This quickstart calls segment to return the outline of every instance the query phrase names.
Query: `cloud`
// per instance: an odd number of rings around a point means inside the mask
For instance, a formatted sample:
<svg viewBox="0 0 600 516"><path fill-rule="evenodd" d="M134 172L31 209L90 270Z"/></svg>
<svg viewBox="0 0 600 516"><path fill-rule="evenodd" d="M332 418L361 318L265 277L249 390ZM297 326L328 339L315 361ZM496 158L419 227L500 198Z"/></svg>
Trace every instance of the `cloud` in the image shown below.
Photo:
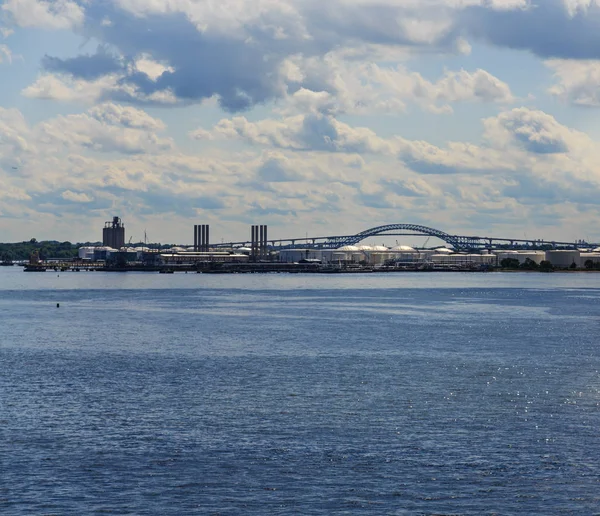
<svg viewBox="0 0 600 516"><path fill-rule="evenodd" d="M308 72L302 80L293 79L288 63L301 55L305 61L316 60L312 67L325 68L326 56L344 49L346 62L352 58L351 52L367 48L407 48L414 52L436 50L464 52L466 47L456 2L437 1L423 7L417 2L368 2L333 0L325 5L315 0L282 0L256 0L252 5L240 0L229 0L224 7L205 2L188 2L124 0L117 2L82 2L78 4L64 0L57 5L39 1L25 0L41 12L71 22L83 36L100 42L97 53L67 58L47 56L43 63L47 72L60 81L63 74L73 81L96 81L117 76L117 85L103 90L104 99L127 100L133 102L161 102L162 97L169 97L183 103L195 103L215 97L226 111L235 112L295 93L303 88L314 92L333 91L324 87L326 78ZM444 78L440 84L425 85L435 99L478 99L486 101L510 101L511 95L505 84L483 71L469 72L462 71ZM12 0L7 8L19 23L25 23L16 2ZM38 83L26 90L29 95L39 95L43 90ZM497 6L493 2L485 11L494 11ZM393 98L384 100L389 106ZM149 62L161 65L151 67Z"/></svg>
<svg viewBox="0 0 600 516"><path fill-rule="evenodd" d="M209 134L212 139L222 138L239 139L253 145L305 152L316 152L383 156L402 161L411 169L421 174L494 173L505 172L514 169L515 165L506 159L511 153L495 144L484 147L472 144L459 142L450 142L444 149L423 141L414 141L397 136L382 138L369 128L363 127L353 127L338 120L332 116L311 114L288 117L278 120L268 119L250 123L244 116L221 120ZM487 121L489 138L493 138L491 131L495 120L496 127L504 127L494 118ZM506 132L501 135L496 131L496 138L503 136L505 140L510 136L506 129L502 129ZM508 124L507 115L501 120ZM532 134L531 138L535 140L536 136ZM205 130L201 134L205 138Z"/></svg>
<svg viewBox="0 0 600 516"><path fill-rule="evenodd" d="M332 52L322 58L305 58L296 56L287 60L283 65L288 86L294 92L286 100L299 110L332 114L338 113L365 114L381 113L385 114L405 112L408 103L414 103L431 112L442 113L452 113L451 103L466 102L510 103L515 100L509 85L481 68L471 72L466 70L452 71L447 69L437 81L430 81L417 72L411 72L403 65L392 66L347 59L342 52Z"/></svg>
<svg viewBox="0 0 600 516"><path fill-rule="evenodd" d="M231 119L223 119L215 127L212 133L214 137L239 138L249 143L295 150L356 153L382 153L393 154L395 150L395 143L378 137L374 132L366 128L353 128L346 124L340 122L331 116L315 114L287 117L280 121L268 119L256 122L250 122L244 117L235 117Z"/></svg>
<svg viewBox="0 0 600 516"><path fill-rule="evenodd" d="M10 49L6 45L0 44L0 64L7 60L8 63L12 63L12 54Z"/></svg>
<svg viewBox="0 0 600 516"><path fill-rule="evenodd" d="M161 138L151 131L114 125L96 117L100 114L92 110L89 114L82 114L59 116L47 122L43 122L38 126L38 130L44 143L55 145L59 148L68 149L74 147L81 147L97 152L115 152L129 154L136 154L150 152L158 152L172 149L175 145L170 138Z"/></svg>
<svg viewBox="0 0 600 516"><path fill-rule="evenodd" d="M502 113L498 116L485 120L486 136L492 143L498 147L509 144L516 144L529 152L541 154L547 154L566 153L575 149L580 146L589 144L589 138L583 133L579 133L560 124L550 115L538 110L531 110L527 108L516 108L510 111Z"/></svg>
<svg viewBox="0 0 600 516"><path fill-rule="evenodd" d="M302 175L289 166L289 160L281 155L271 155L258 167L257 174L259 180L267 182L284 182L297 181L305 179Z"/></svg>
<svg viewBox="0 0 600 516"><path fill-rule="evenodd" d="M448 112L452 110L448 103L480 101L485 102L508 103L515 101L508 85L484 70L478 69L474 72L469 72L465 70L456 71L446 71L441 79L434 83L427 80L419 74L414 72L410 73L402 67L395 69L384 69L374 64L368 66L368 70L364 75L370 79L372 83L377 83L384 88L383 97L411 100L423 104L428 110L436 112Z"/></svg>
<svg viewBox="0 0 600 516"><path fill-rule="evenodd" d="M72 58L62 59L46 55L42 61L43 68L49 72L56 72L65 73L86 81L92 81L102 77L120 72L124 69L124 64L119 57L111 54L103 46L99 46L95 54L89 55L82 55Z"/></svg>
<svg viewBox="0 0 600 516"><path fill-rule="evenodd" d="M104 104L91 109L87 113L59 116L42 122L31 128L18 110L0 108L0 158L12 160L11 167L19 164L19 159L26 159L44 152L55 154L69 152L75 149L86 149L98 152L113 152L129 154L152 153L175 149L171 138L161 138L157 133L165 128L163 122L138 109L111 104Z"/></svg>
<svg viewBox="0 0 600 516"><path fill-rule="evenodd" d="M88 195L84 193L79 193L73 192L69 190L65 190L61 195L62 198L68 201L79 203L91 203L94 199Z"/></svg>
<svg viewBox="0 0 600 516"><path fill-rule="evenodd" d="M149 95L144 94L131 85L120 83L120 75L106 75L94 80L77 79L68 76L46 73L37 78L35 82L23 89L22 94L26 97L75 103L92 104L105 101L109 99L140 104L146 104L167 106L178 104L177 100L170 91L166 90Z"/></svg>
<svg viewBox="0 0 600 516"><path fill-rule="evenodd" d="M545 63L554 73L557 83L548 90L550 94L554 95L562 100L579 106L596 107L600 107L600 60L589 60L575 61L569 60L558 59L554 60L547 60Z"/></svg>
<svg viewBox="0 0 600 516"><path fill-rule="evenodd" d="M527 50L541 57L548 58L560 58L591 59L600 57L600 5L594 0L545 0L537 4L530 2L520 8L490 10L482 5L471 6L460 12L457 16L456 26L462 28L468 36L501 47L523 50Z"/></svg>
<svg viewBox="0 0 600 516"><path fill-rule="evenodd" d="M15 23L22 27L36 27L54 29L70 29L80 26L84 20L84 8L75 1L69 0L55 0L51 1L41 0L5 0L1 8L6 13L11 16Z"/></svg>
<svg viewBox="0 0 600 516"><path fill-rule="evenodd" d="M101 122L112 125L121 126L128 128L139 129L151 131L161 131L165 129L165 124L160 120L152 117L142 110L132 107L119 105L112 103L106 103L93 107L88 112L90 116Z"/></svg>
<svg viewBox="0 0 600 516"><path fill-rule="evenodd" d="M29 153L33 151L32 145L28 142L30 135L30 129L22 113L16 109L8 109L0 107L0 151L3 156L5 151L7 156L13 154L15 160L21 155Z"/></svg>

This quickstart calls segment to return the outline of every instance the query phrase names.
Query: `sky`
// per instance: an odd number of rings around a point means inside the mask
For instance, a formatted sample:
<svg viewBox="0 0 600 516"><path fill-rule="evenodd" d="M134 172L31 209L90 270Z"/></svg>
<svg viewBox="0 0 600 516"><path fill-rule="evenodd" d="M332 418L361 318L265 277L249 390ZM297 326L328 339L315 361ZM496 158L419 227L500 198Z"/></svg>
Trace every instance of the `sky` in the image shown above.
<svg viewBox="0 0 600 516"><path fill-rule="evenodd" d="M381 224L418 223L454 234L517 238L600 241L600 0L0 0L0 242L51 239L78 242L99 240L104 222L120 215L129 239L186 244L193 242L193 224L210 224L213 240L248 240L252 224L268 224L270 238L353 234Z"/></svg>

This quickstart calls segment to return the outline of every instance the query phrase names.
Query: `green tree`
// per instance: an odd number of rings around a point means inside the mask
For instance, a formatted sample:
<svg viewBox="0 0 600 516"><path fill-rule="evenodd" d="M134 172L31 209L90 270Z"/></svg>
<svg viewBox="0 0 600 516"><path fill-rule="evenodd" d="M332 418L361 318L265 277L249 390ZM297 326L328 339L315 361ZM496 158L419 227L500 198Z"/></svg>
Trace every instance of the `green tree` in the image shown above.
<svg viewBox="0 0 600 516"><path fill-rule="evenodd" d="M524 270L537 270L539 267L537 263L529 258L526 258L525 262L519 267Z"/></svg>
<svg viewBox="0 0 600 516"><path fill-rule="evenodd" d="M514 258L504 258L500 263L501 268L506 269L519 269L520 265L520 263L518 259Z"/></svg>
<svg viewBox="0 0 600 516"><path fill-rule="evenodd" d="M545 260L541 262L539 266L539 270L545 272L551 272L554 268L551 263L550 261Z"/></svg>

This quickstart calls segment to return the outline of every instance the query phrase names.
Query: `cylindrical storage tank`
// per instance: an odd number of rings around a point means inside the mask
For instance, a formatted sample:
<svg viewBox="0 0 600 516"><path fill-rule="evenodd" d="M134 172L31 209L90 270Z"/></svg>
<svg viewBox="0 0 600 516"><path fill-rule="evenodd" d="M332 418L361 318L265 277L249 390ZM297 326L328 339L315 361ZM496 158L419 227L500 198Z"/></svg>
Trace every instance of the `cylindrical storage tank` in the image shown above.
<svg viewBox="0 0 600 516"><path fill-rule="evenodd" d="M371 265L382 265L388 258L388 252L365 252L367 263Z"/></svg>
<svg viewBox="0 0 600 516"><path fill-rule="evenodd" d="M349 261L348 254L348 253L341 251L334 251L331 255L330 263L343 263Z"/></svg>
<svg viewBox="0 0 600 516"><path fill-rule="evenodd" d="M600 252L590 252L586 253L580 253L580 259L581 267L585 267L589 266L589 262L594 266L600 265Z"/></svg>
<svg viewBox="0 0 600 516"><path fill-rule="evenodd" d="M526 252L520 252L516 255L513 256L520 260L518 261L521 263L525 263L528 259L538 264L538 265L546 259L546 253L543 251L528 251Z"/></svg>
<svg viewBox="0 0 600 516"><path fill-rule="evenodd" d="M86 260L92 260L94 256L94 247L80 247L78 251L78 255L79 259Z"/></svg>
<svg viewBox="0 0 600 516"><path fill-rule="evenodd" d="M576 250L553 250L549 251L546 251L546 260L550 262L554 267L561 268L570 268L574 263L576 267L580 267L580 252Z"/></svg>
<svg viewBox="0 0 600 516"><path fill-rule="evenodd" d="M429 249L425 249L423 250L415 251L420 259L428 260L429 259L434 255L439 254L435 251L437 250Z"/></svg>

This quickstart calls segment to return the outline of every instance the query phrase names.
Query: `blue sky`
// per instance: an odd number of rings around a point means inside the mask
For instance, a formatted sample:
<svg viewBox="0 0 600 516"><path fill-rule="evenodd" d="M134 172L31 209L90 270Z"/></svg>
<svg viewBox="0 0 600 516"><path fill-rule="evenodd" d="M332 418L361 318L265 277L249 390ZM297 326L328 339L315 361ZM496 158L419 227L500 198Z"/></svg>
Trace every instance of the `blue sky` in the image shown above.
<svg viewBox="0 0 600 516"><path fill-rule="evenodd" d="M129 237L176 243L191 243L193 224L209 223L215 240L246 239L251 224L269 224L271 237L353 233L385 223L422 223L454 234L600 240L600 123L600 0L220 0L2 0L0 10L0 241L17 241L34 237L76 241L97 240L104 222L117 214L124 220Z"/></svg>

